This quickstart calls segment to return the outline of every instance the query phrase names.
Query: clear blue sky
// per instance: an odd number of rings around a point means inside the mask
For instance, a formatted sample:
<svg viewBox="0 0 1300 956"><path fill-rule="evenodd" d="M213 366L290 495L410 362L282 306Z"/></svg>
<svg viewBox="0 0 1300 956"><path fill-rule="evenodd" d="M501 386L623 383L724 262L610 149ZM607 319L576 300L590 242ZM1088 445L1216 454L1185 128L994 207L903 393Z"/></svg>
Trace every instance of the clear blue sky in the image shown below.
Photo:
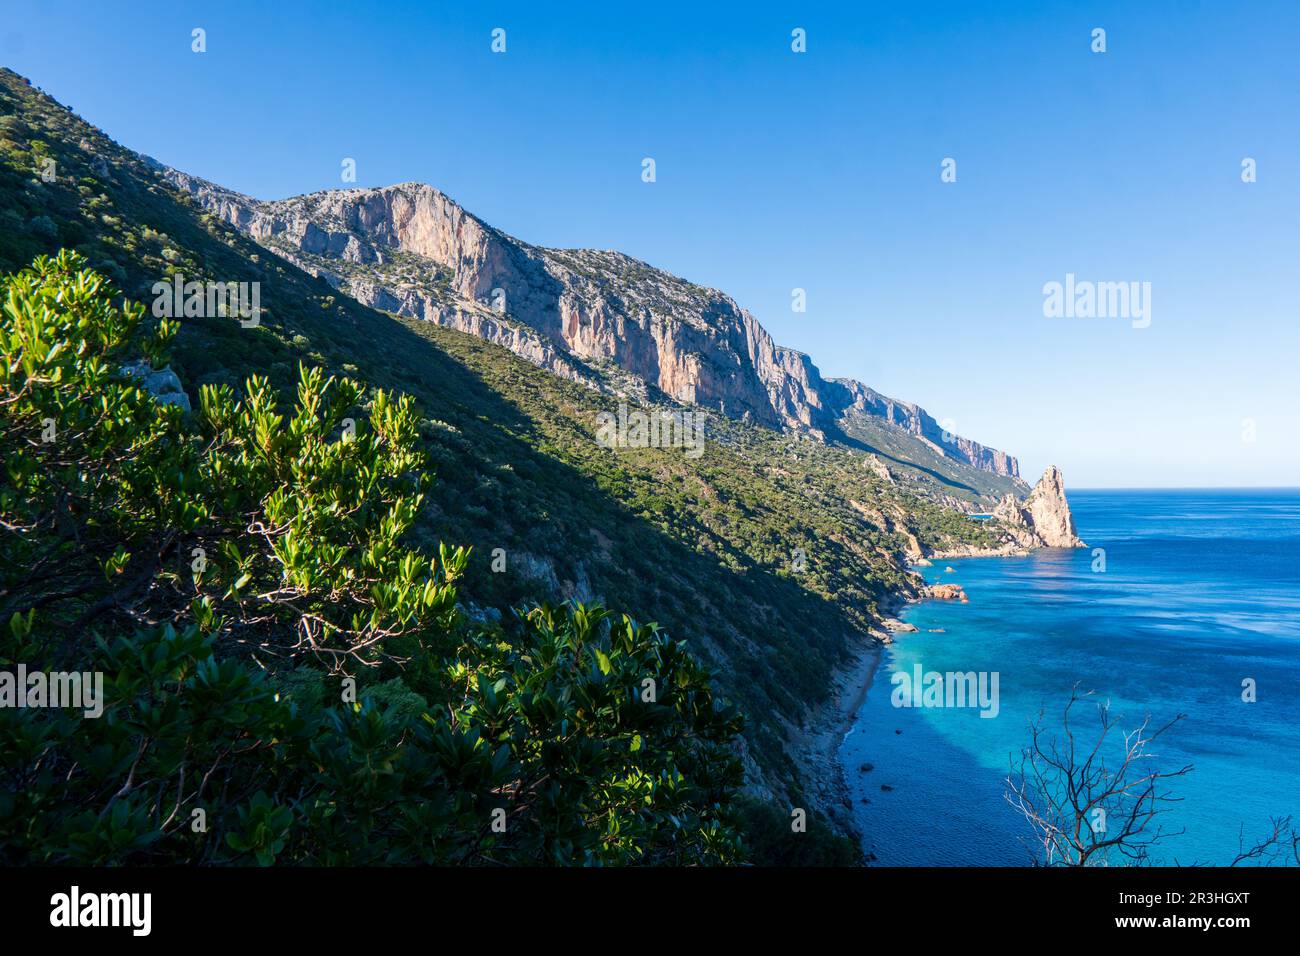
<svg viewBox="0 0 1300 956"><path fill-rule="evenodd" d="M426 180L499 228L536 244L620 249L687 278L725 290L757 315L780 343L808 352L827 375L851 376L954 421L958 432L1019 455L1027 477L1056 462L1071 486L1300 485L1300 55L1300 2L1022 2L684 5L489 3L73 3L3 0L0 58L130 148L262 199L338 186L342 157L357 159L359 186ZM1086 280L1152 282L1152 326L1138 331L1123 319L1045 319L1042 286L1070 272ZM207 29L208 53L191 53L191 28ZM807 29L808 53L791 53L790 30ZM1241 183L1242 158L1258 161L1258 183ZM808 312L791 312L791 288L807 289ZM507 30L507 54L490 52L492 28ZM1107 29L1107 53L1090 52L1092 28ZM957 159L957 183L939 182L944 157ZM641 159L656 158L658 182L641 182ZM1255 420L1256 441L1241 441L1245 418Z"/></svg>

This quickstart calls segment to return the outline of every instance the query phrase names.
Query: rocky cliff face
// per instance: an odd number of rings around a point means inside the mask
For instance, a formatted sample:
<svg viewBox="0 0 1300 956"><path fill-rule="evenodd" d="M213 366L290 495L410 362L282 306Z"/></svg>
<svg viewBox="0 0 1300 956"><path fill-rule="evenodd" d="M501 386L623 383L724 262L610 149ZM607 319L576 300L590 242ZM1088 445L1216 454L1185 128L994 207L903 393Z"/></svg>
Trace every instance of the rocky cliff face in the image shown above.
<svg viewBox="0 0 1300 956"><path fill-rule="evenodd" d="M958 436L948 436L922 408L888 398L852 380L825 380L807 355L778 345L754 317L723 293L696 285L614 251L544 249L521 242L488 225L430 186L412 182L378 189L339 189L273 202L259 201L167 168L166 176L208 210L367 305L450 326L495 342L567 378L599 380L601 364L617 366L673 399L775 428L807 432L823 438L846 413L878 416L933 445L938 452L990 473L1019 477L1015 458Z"/></svg>
<svg viewBox="0 0 1300 956"><path fill-rule="evenodd" d="M979 469L997 474L1015 477L1019 476L1017 460L1008 454L946 431L935 419L919 406L889 398L856 381L847 379L829 379L828 384L839 414L854 413L874 416L896 425L914 436L924 440L939 452L966 462Z"/></svg>
<svg viewBox="0 0 1300 956"><path fill-rule="evenodd" d="M1087 547L1077 535L1073 518L1066 497L1062 474L1056 465L1049 466L1023 503L1011 495L1005 496L995 508L992 516L1005 524L1017 544L1022 547L1036 547L1040 546L1068 548Z"/></svg>

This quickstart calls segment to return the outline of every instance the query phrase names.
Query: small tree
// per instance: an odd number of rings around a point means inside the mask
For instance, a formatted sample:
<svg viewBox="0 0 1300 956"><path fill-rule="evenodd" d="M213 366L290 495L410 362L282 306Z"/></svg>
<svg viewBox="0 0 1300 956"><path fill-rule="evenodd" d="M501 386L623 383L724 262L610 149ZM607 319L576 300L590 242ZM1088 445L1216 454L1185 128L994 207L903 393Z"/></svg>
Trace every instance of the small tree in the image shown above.
<svg viewBox="0 0 1300 956"><path fill-rule="evenodd" d="M1097 704L1100 731L1091 745L1082 745L1070 720L1074 706L1094 693L1080 694L1076 685L1061 717L1063 740L1045 730L1043 711L1031 724L1031 742L1007 776L1005 799L1025 817L1035 832L1031 855L1036 863L1052 866L1142 865L1150 861L1150 850L1165 838L1185 831L1166 831L1156 818L1179 800L1165 787L1168 781L1193 772L1190 764L1168 772L1157 769L1151 745L1184 718L1181 714L1152 730L1149 716L1133 731L1116 735L1108 704ZM1242 826L1237 852L1228 865L1267 865L1292 859L1300 865L1300 834L1292 828L1290 815L1271 818L1268 832L1256 842L1248 843Z"/></svg>
<svg viewBox="0 0 1300 956"><path fill-rule="evenodd" d="M1063 710L1061 738L1045 729L1043 711L1031 724L1031 744L1022 751L1019 763L1013 763L1008 776L1006 798L1029 822L1035 833L1033 856L1037 862L1050 866L1094 866L1118 863L1137 864L1148 862L1150 849L1169 834L1156 818L1171 803L1179 801L1167 789L1166 782L1192 772L1191 764L1165 772L1156 767L1152 744L1185 717L1181 714L1153 729L1149 716L1132 732L1117 731L1107 703L1097 704L1099 731L1090 744L1078 736L1070 718L1077 703L1093 694L1080 694L1076 686Z"/></svg>

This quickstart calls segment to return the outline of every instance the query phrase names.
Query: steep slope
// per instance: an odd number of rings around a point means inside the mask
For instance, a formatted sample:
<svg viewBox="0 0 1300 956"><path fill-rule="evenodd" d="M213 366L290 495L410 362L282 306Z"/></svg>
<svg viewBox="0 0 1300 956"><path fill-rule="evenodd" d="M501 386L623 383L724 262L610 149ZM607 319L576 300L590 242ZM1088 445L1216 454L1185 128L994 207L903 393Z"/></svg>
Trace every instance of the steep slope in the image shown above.
<svg viewBox="0 0 1300 956"><path fill-rule="evenodd" d="M989 510L996 501L1007 495L1019 498L1028 492L1029 486L1019 478L976 469L945 454L946 443L942 433L933 440L916 432L926 430L919 414L906 424L895 424L880 416L868 414L848 414L841 419L838 443L863 450L882 459L893 476L921 494L961 510L984 512Z"/></svg>
<svg viewBox="0 0 1300 956"><path fill-rule="evenodd" d="M718 415L711 418L706 453L694 460L671 448L602 449L595 440L596 414L610 409L610 395L550 373L477 336L368 307L263 247L173 187L155 165L115 143L7 70L0 73L0 269L12 270L62 246L76 247L131 297L150 304L153 284L179 276L261 284L262 323L250 329L222 316L184 317L171 365L191 400L204 382L238 382L254 372L289 392L299 360L413 394L422 408L424 442L438 473L423 515L422 536L473 546L468 613L492 616L527 598L598 598L658 621L717 668L722 686L748 714L746 768L755 794L834 810L834 786L793 740L831 693L831 674L869 642L883 605L918 588L903 561L923 549L997 544L997 531L916 494L908 482L848 447L806 440ZM482 227L463 220L460 231L467 235Z"/></svg>
<svg viewBox="0 0 1300 956"><path fill-rule="evenodd" d="M825 380L807 355L777 345L753 316L721 292L690 283L615 251L545 249L524 243L482 222L432 186L410 182L378 189L339 189L270 202L258 201L170 168L163 173L210 211L273 250L371 306L453 327L498 343L565 377L598 376L589 364L612 363L675 400L768 426L810 433L820 438L838 437L844 418L874 417L896 427L955 465L1015 480L1019 469L1013 456L945 432L923 409L882 395L854 380Z"/></svg>

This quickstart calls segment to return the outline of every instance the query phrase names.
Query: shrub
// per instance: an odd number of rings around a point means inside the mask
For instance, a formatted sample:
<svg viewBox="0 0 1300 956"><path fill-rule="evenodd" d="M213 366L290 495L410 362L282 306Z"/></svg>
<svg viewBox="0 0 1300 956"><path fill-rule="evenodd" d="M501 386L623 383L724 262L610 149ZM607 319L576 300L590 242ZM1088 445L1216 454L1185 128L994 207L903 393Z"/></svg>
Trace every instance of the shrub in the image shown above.
<svg viewBox="0 0 1300 956"><path fill-rule="evenodd" d="M731 862L739 858L731 805L742 774L733 748L741 720L714 697L708 673L656 628L593 606L522 608L506 627L469 626L457 611L457 582L468 552L442 545L433 557L406 542L429 480L418 444L418 416L410 399L302 367L291 408L265 379L252 377L242 387L206 386L193 416L154 400L122 366L141 357L161 363L177 324L143 327L143 306L115 303L115 291L75 253L64 252L0 283L0 436L6 451L0 482L0 666L103 675L102 717L56 708L0 708L0 863L302 863L587 864Z"/></svg>

